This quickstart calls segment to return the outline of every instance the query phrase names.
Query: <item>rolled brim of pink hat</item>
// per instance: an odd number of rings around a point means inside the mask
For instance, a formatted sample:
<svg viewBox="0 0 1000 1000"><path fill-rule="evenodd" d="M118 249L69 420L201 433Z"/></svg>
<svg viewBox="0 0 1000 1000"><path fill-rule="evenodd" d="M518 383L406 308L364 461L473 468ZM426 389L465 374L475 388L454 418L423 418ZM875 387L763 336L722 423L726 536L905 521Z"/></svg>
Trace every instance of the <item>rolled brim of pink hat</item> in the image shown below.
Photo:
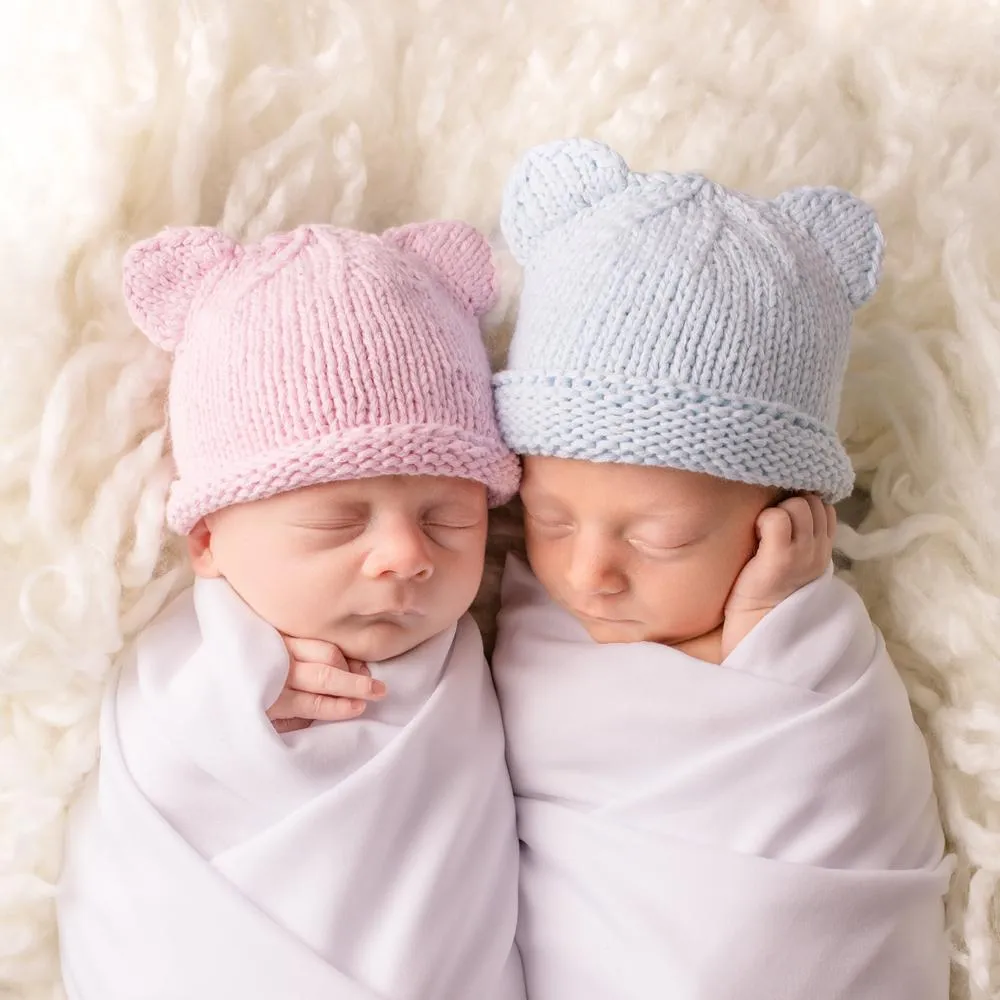
<svg viewBox="0 0 1000 1000"><path fill-rule="evenodd" d="M516 494L520 481L520 460L502 445L496 436L477 435L459 427L420 425L355 427L350 432L291 446L243 463L214 467L203 476L176 480L172 487L167 506L167 523L173 531L186 536L204 516L229 506L260 500L288 491L331 482L391 475L438 476L471 480L486 485L490 507L504 504Z"/></svg>

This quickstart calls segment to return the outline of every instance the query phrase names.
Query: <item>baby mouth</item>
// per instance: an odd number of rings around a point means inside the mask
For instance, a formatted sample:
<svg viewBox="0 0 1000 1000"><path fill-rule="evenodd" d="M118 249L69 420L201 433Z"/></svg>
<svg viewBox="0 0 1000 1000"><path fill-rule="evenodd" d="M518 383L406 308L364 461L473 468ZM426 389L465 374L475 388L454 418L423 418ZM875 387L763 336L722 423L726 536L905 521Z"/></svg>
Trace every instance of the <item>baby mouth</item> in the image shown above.
<svg viewBox="0 0 1000 1000"><path fill-rule="evenodd" d="M422 612L413 608L400 608L396 609L385 609L364 614L360 616L370 621L400 621L411 620L422 616Z"/></svg>
<svg viewBox="0 0 1000 1000"><path fill-rule="evenodd" d="M570 608L571 613L575 616L583 620L605 624L626 624L632 621L629 619L617 617L615 618L592 614L578 609Z"/></svg>

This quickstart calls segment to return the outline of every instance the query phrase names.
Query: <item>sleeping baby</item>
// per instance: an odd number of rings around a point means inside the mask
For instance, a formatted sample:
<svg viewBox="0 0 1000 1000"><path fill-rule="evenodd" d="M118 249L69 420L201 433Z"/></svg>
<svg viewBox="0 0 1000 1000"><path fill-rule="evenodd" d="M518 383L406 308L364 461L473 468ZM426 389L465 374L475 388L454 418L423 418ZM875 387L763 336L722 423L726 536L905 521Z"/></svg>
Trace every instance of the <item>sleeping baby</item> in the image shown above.
<svg viewBox="0 0 1000 1000"><path fill-rule="evenodd" d="M140 635L102 707L100 766L72 812L59 905L63 974L70 1000L524 1000L524 983L515 943L518 849L500 716L478 630L467 613L482 577L488 506L505 502L517 488L520 467L497 433L487 359L477 320L495 298L496 274L487 241L465 224L433 221L375 235L311 225L243 246L212 229L171 229L132 248L125 263L125 298L136 323L156 344L174 353L168 409L177 471L168 506L170 527L185 536L197 579ZM277 734L268 715L283 718L281 693L290 674L284 641L338 649L338 672L354 694L332 716L351 720Z"/></svg>
<svg viewBox="0 0 1000 1000"><path fill-rule="evenodd" d="M835 431L853 311L875 293L883 240L870 207L840 189L801 188L767 201L748 197L693 174L636 173L603 144L572 139L529 150L508 183L502 214L503 233L526 275L507 368L493 379L504 440L525 459L522 487L528 564L508 559L493 667L503 716L522 847L518 934L530 1000L646 1000L657 996L709 1000L946 1000L949 965L942 900L950 878L926 748L882 639L855 593L832 573L833 504L851 493L854 473Z"/></svg>

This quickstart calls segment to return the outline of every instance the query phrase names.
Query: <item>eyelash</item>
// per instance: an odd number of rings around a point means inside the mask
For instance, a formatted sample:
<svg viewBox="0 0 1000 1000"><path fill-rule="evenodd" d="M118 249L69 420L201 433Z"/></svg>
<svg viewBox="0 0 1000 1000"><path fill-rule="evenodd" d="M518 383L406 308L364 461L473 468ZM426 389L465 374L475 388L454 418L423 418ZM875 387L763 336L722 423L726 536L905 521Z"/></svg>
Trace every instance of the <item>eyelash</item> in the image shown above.
<svg viewBox="0 0 1000 1000"><path fill-rule="evenodd" d="M302 526L309 530L337 532L363 531L367 526L367 522L363 521L354 522L317 524L306 524ZM475 523L465 522L465 523L437 521L426 521L421 523L421 528L427 531L465 531L476 527Z"/></svg>
<svg viewBox="0 0 1000 1000"><path fill-rule="evenodd" d="M365 522L361 521L354 522L334 523L330 522L318 523L302 523L300 527L312 531L348 531L365 527Z"/></svg>
<svg viewBox="0 0 1000 1000"><path fill-rule="evenodd" d="M528 517L537 525L541 528L552 530L566 529L572 526L568 522L541 518L537 515L528 512Z"/></svg>
<svg viewBox="0 0 1000 1000"><path fill-rule="evenodd" d="M454 531L465 531L473 528L477 525L470 523L455 523L433 522L424 522L423 527L427 529Z"/></svg>
<svg viewBox="0 0 1000 1000"><path fill-rule="evenodd" d="M664 557L676 554L685 551L695 544L694 540L677 545L657 545L638 539L626 539L629 543L638 549L647 551L650 555Z"/></svg>

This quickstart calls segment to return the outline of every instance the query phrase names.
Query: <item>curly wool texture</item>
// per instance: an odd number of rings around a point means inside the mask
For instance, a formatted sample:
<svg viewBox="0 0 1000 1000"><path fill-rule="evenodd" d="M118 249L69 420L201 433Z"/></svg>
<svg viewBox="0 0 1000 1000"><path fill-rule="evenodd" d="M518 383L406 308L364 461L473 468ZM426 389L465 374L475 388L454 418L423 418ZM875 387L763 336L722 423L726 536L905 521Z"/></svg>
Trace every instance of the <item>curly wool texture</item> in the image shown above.
<svg viewBox="0 0 1000 1000"><path fill-rule="evenodd" d="M169 363L127 321L120 291L120 261L126 245L167 225L214 224L243 241L308 221L378 229L412 219L454 216L495 231L503 180L519 152L534 143L569 135L594 135L621 151L635 169L703 170L723 183L767 196L796 184L837 184L875 203L888 241L884 286L857 322L841 429L872 504L858 534L844 529L841 547L855 560L852 576L888 639L931 745L946 824L960 862L949 910L955 945L955 997L1000 997L1000 942L993 928L1000 894L1000 371L1000 62L1000 9L996 4L927 0L827 3L804 0L623 0L618 4L510 1L497 9L456 0L331 2L204 0L196 5L40 0L5 11L0 89L3 268L0 272L0 545L0 993L33 1000L60 995L52 895L59 868L65 806L95 759L100 688L122 646L186 580L178 546L161 529L170 464L164 456L163 393ZM498 557L514 527L499 516L480 613L487 623L496 602ZM517 270L507 261L505 297L491 316L497 358L515 310Z"/></svg>

